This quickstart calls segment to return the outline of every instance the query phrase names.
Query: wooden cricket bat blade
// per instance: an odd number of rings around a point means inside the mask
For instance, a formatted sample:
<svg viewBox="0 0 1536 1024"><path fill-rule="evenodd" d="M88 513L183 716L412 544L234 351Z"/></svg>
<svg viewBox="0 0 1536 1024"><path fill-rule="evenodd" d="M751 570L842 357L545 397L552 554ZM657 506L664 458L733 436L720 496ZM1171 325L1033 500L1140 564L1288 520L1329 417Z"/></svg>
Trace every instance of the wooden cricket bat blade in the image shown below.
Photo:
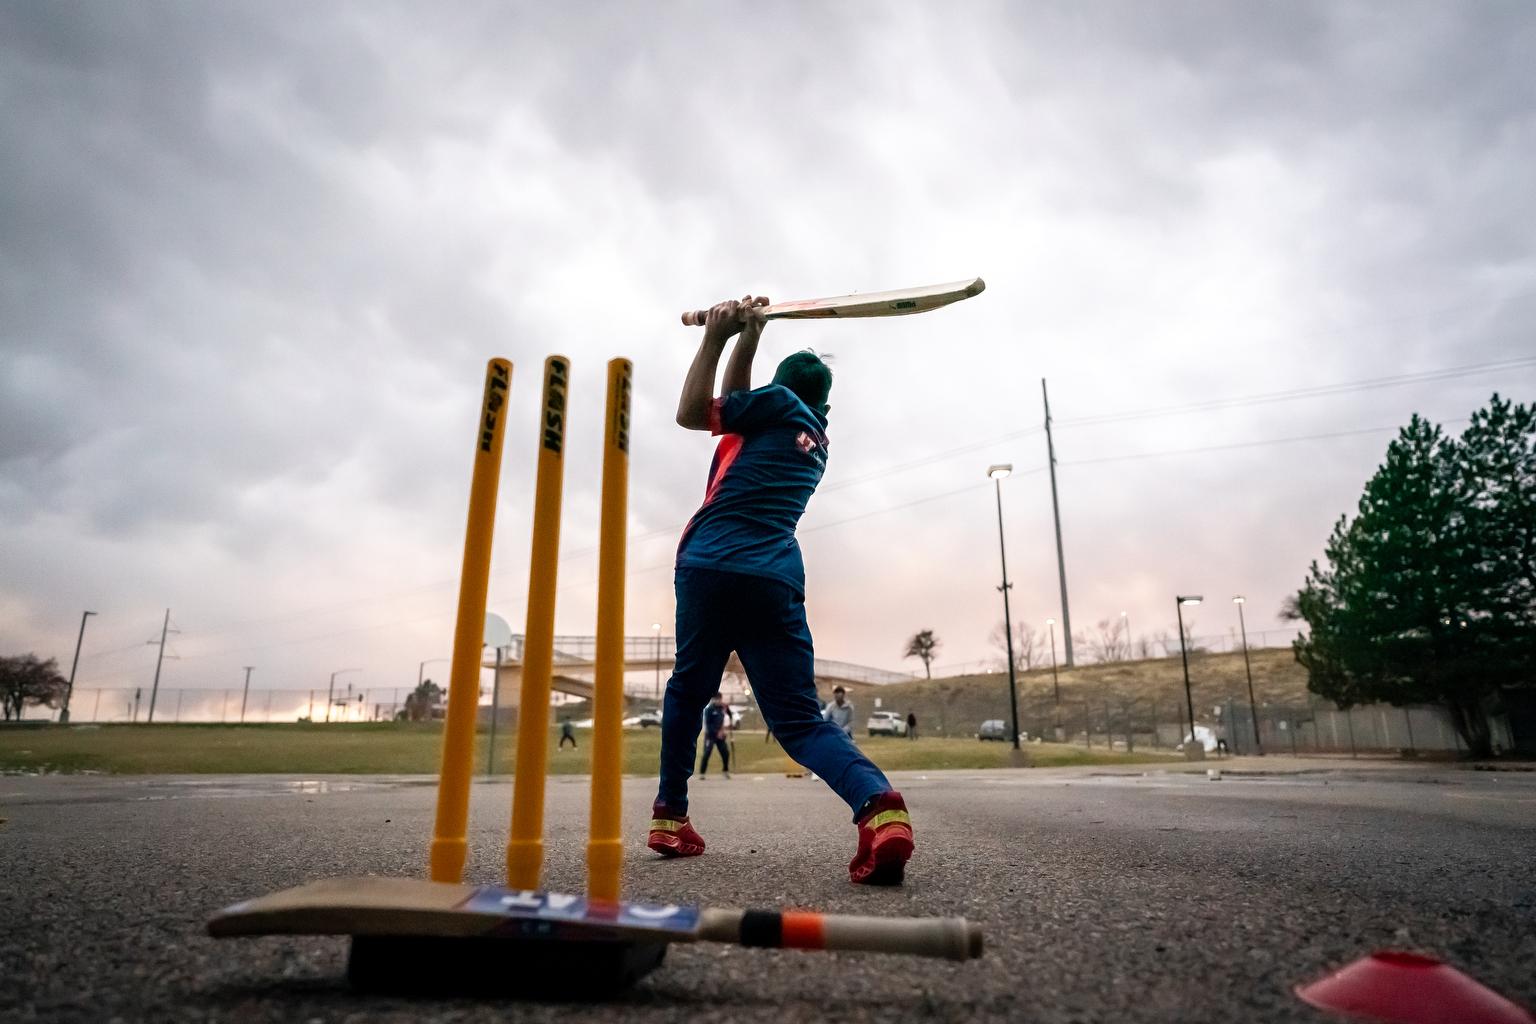
<svg viewBox="0 0 1536 1024"><path fill-rule="evenodd" d="M791 911L706 908L685 905L598 901L579 896L482 886L464 886L413 879L366 877L323 880L236 904L217 913L208 924L209 934L217 938L283 934L461 938L473 937L582 942L658 943L712 941L762 947L883 952L964 960L982 955L982 929L962 918L884 918Z"/></svg>
<svg viewBox="0 0 1536 1024"><path fill-rule="evenodd" d="M778 303L764 307L762 311L766 319L866 318L909 315L928 311L972 297L985 290L985 281L979 277L968 280L877 293L857 293L843 296ZM681 314L683 325L700 326L706 322L708 310L695 310Z"/></svg>

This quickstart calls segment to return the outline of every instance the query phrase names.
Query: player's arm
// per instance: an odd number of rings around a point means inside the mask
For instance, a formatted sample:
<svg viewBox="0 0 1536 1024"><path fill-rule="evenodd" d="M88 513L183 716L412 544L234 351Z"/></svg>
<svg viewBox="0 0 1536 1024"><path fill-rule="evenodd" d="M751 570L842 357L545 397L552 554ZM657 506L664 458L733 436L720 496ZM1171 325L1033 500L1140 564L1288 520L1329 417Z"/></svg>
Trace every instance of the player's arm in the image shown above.
<svg viewBox="0 0 1536 1024"><path fill-rule="evenodd" d="M744 327L740 314L741 302L732 299L712 306L707 314L703 339L685 378L676 415L676 422L687 429L710 430L710 413L714 398L714 386L719 360L725 345L731 337L740 332Z"/></svg>
<svg viewBox="0 0 1536 1024"><path fill-rule="evenodd" d="M767 297L757 296L744 300L739 311L743 324L740 335L727 362L721 389L722 397L740 390L751 390L750 375L753 361L761 334L766 322L761 310L770 303Z"/></svg>

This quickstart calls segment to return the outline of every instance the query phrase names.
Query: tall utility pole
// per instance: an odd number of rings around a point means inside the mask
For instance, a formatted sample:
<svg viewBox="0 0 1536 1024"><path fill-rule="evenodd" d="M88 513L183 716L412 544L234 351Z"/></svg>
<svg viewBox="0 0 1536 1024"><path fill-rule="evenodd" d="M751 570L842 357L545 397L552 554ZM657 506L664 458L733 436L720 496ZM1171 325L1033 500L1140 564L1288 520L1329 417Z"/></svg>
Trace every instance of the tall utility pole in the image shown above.
<svg viewBox="0 0 1536 1024"><path fill-rule="evenodd" d="M1060 588L1064 646L1064 664L1070 669L1074 665L1066 575L1065 571L1056 476L1056 461L1051 428L1052 424L1045 378L1042 378L1042 396L1044 401L1045 427L1048 450L1048 464L1050 477Z"/></svg>
<svg viewBox="0 0 1536 1024"><path fill-rule="evenodd" d="M158 642L159 648L151 695L148 709L147 722L153 722L161 670L165 654L165 646L167 634L173 632L179 634L180 630L169 630L169 623L170 609L168 608L165 613L161 634ZM145 642L150 644L157 643L154 639Z"/></svg>
<svg viewBox="0 0 1536 1024"><path fill-rule="evenodd" d="M60 724L67 724L69 720L70 702L83 639L83 635L88 617L97 614L93 611L84 611L77 640L77 645L72 664L65 697L59 719Z"/></svg>
<svg viewBox="0 0 1536 1024"><path fill-rule="evenodd" d="M1195 720L1192 702L1192 693L1189 675L1184 625L1182 621L1182 607L1186 605L1199 605L1203 598L1199 596L1177 596L1176 601L1176 612L1178 624L1186 701L1189 723L1189 744L1185 749L1190 750L1197 741L1195 731Z"/></svg>
<svg viewBox="0 0 1536 1024"><path fill-rule="evenodd" d="M1005 618L1005 637L1008 665L1013 749L1022 756L1020 744L1015 660L1012 639L1009 593L1011 586L1007 576L1003 517L1000 493L1000 481L1012 473L1012 464L999 464L989 467L988 476L994 480L998 513L1000 558L1002 573L1002 584L997 588L1003 595Z"/></svg>
<svg viewBox="0 0 1536 1024"><path fill-rule="evenodd" d="M244 666L245 675L240 716L240 723L243 724L245 720L251 671L252 673L254 666Z"/></svg>
<svg viewBox="0 0 1536 1024"><path fill-rule="evenodd" d="M1250 700L1250 714L1253 730L1256 751L1259 755L1263 754L1262 746L1257 721L1257 708L1252 679L1244 613L1245 598L1239 595L1232 598L1238 609L1242 634L1242 639L1245 669Z"/></svg>

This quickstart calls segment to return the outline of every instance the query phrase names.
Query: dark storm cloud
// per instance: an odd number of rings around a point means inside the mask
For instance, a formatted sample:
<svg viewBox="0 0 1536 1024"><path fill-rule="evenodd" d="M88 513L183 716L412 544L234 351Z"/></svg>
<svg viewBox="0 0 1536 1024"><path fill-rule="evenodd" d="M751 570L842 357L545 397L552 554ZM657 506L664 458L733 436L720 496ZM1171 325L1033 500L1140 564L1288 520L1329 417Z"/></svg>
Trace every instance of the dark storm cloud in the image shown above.
<svg viewBox="0 0 1536 1024"><path fill-rule="evenodd" d="M61 504L87 509L103 529L125 529L143 520L226 521L246 483L271 476L316 477L360 442L347 421L371 415L369 363L401 353L401 331L417 331L438 350L461 343L491 318L460 285L461 272L400 241L349 179L348 152L386 143L409 99L385 89L383 56L345 37L334 24L252 18L253 7L212 17L178 6L9 5L5 10L4 107L11 112L0 153L6 348L4 460L9 514L23 518Z"/></svg>

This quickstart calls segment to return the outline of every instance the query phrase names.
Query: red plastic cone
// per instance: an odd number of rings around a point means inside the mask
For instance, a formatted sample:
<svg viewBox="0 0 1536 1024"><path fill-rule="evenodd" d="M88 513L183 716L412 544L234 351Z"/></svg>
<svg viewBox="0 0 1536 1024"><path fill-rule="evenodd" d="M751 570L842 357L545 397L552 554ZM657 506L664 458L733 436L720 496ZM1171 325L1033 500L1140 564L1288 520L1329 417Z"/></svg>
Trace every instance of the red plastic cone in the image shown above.
<svg viewBox="0 0 1536 1024"><path fill-rule="evenodd" d="M1313 983L1294 989L1300 999L1318 1008L1396 1024L1536 1024L1536 1016L1453 967L1435 959L1413 953L1385 951L1366 956Z"/></svg>

